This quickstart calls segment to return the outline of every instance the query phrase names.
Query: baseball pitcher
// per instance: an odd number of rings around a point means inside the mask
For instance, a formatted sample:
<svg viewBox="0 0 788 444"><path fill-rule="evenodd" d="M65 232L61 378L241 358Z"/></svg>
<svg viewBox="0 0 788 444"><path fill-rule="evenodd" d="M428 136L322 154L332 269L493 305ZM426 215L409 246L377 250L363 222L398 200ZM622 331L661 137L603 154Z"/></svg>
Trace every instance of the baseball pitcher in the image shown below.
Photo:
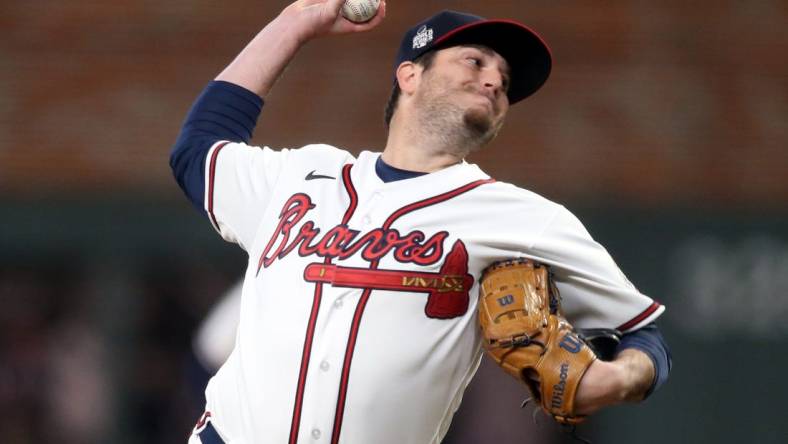
<svg viewBox="0 0 788 444"><path fill-rule="evenodd" d="M551 71L551 52L541 37L517 20L493 20L454 11L439 12L405 31L394 65L392 94L384 116L389 130L382 149L354 154L322 143L287 148L248 146L267 94L301 47L322 36L373 31L385 18L386 2L380 1L374 18L359 24L342 16L343 0L299 0L289 5L261 31L195 100L169 160L179 185L225 240L239 245L248 255L235 349L206 388L207 408L192 433L189 443L325 443L368 444L437 443L442 440L485 351L509 373L530 389L533 402L562 423L575 424L604 406L642 400L667 379L671 355L653 322L665 308L630 284L604 248L593 240L579 220L565 207L515 185L496 181L464 158L493 139L504 123L509 107L538 91ZM598 336L612 339L614 346L606 359L592 341Z"/></svg>

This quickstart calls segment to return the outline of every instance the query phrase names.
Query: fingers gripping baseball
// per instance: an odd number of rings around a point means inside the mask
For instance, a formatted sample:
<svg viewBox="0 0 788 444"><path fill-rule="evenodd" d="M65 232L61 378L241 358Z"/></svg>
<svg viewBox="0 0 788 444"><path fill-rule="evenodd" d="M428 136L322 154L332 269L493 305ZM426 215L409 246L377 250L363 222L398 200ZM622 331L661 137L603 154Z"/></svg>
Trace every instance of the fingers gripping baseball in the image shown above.
<svg viewBox="0 0 788 444"><path fill-rule="evenodd" d="M379 25L385 17L386 9L385 0L381 0L377 13L372 19L363 23L355 23L343 17L341 13L342 7L345 0L300 0L291 4L283 11L283 15L293 20L294 26L301 27L300 31L307 39L322 36L320 35L342 34L368 31Z"/></svg>

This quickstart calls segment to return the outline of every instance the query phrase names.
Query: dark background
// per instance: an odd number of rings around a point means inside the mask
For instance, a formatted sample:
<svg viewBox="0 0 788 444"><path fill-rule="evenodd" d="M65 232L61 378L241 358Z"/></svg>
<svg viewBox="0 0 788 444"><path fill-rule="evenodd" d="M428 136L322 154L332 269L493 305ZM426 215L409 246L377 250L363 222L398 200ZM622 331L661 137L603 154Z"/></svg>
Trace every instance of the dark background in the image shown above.
<svg viewBox="0 0 788 444"><path fill-rule="evenodd" d="M788 175L788 30L788 1L765 0L749 2L435 1L390 0L387 20L373 33L314 41L302 51L270 96L254 141L276 148L323 141L352 150L380 149L386 137L381 115L391 82L391 65L403 30L443 7L520 20L540 32L553 49L554 71L544 89L511 110L508 125L495 142L469 159L500 180L514 182L570 207L640 289L668 306L660 324L674 354L675 367L670 382L643 405L610 408L578 429L596 443L785 443L785 431L780 428L788 386L782 379L788 335ZM193 331L218 297L241 276L245 259L241 250L222 242L204 218L180 195L167 166L168 152L188 108L201 89L286 2L120 0L115 2L38 0L0 3L0 370L0 430L7 443L182 443L201 410L199 388L203 377L190 351ZM485 360L446 439L446 443L571 443L548 419L518 408L526 390Z"/></svg>

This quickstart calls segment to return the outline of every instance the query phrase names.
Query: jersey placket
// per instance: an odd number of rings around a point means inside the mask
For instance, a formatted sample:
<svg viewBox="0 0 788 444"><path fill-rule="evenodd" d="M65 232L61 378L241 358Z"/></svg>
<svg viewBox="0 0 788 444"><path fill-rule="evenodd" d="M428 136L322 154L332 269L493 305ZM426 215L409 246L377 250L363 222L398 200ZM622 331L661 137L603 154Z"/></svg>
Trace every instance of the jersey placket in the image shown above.
<svg viewBox="0 0 788 444"><path fill-rule="evenodd" d="M369 210L358 212L363 224L367 220L376 227L381 229L385 232L393 227L400 218L412 212L446 201L486 183L492 183L492 178L471 182L450 191L424 199L413 201L411 195L408 204L396 209L392 207L382 211L373 211L375 204L383 202L384 195L382 189L372 190L369 199L371 203L363 207ZM355 349L357 336L363 328L363 316L367 302L374 292L370 287L361 292L360 300L356 305L351 328L349 334L340 383L336 412L330 444L338 444L341 432L342 432L346 398L351 384L352 363L354 356L359 351ZM368 269L377 270L381 259L375 259L366 265ZM396 203L386 202L390 205L379 205L388 207Z"/></svg>
<svg viewBox="0 0 788 444"><path fill-rule="evenodd" d="M336 336L331 336L332 346L342 345L338 349L336 374L337 378L336 384L331 388L333 391L330 422L332 426L330 433L325 442L337 443L342 425L342 419L348 387L351 383L349 363L355 353L364 352L355 349L356 332L352 331L356 318L363 314L364 308L358 304L364 304L371 293L373 289L353 289L347 288L348 293L343 304L346 321L342 324L343 332ZM383 201L384 195L381 189L374 189L366 195L359 196L359 206L347 225L358 229L363 233L382 227L388 214ZM374 264L365 261L359 253L345 260L341 261L341 265L363 268L374 268ZM342 387L343 379L346 386ZM344 342L338 339L345 338Z"/></svg>
<svg viewBox="0 0 788 444"><path fill-rule="evenodd" d="M309 360L297 424L291 425L297 428L297 434L291 429L292 442L330 442L337 409L337 398L348 345L347 341L355 312L364 290L322 284L320 291L320 304L311 343ZM355 190L349 180L349 166L343 170L351 202L345 215L347 227L366 232L382 224L386 216L380 209L384 194L378 190L363 196L355 196ZM371 265L358 254L344 260L332 260L332 264L367 268Z"/></svg>
<svg viewBox="0 0 788 444"><path fill-rule="evenodd" d="M353 316L353 306L359 301L360 291L323 285L323 295L315 332L305 389L298 443L315 442L329 442L335 413L337 393L346 345L343 339L348 337L348 332Z"/></svg>
<svg viewBox="0 0 788 444"><path fill-rule="evenodd" d="M294 444L298 442L316 442L324 437L324 430L329 430L331 414L321 412L332 404L325 399L331 393L324 388L337 385L330 382L335 372L331 372L331 343L324 340L334 334L332 330L348 323L341 320L342 291L338 291L329 285L318 283L314 285L314 300L305 338L298 383L289 436L289 443ZM350 179L350 170L352 165L348 164L342 168L342 181L349 198L348 206L340 223L346 224L357 213L358 197ZM323 259L324 264L331 264L332 258Z"/></svg>

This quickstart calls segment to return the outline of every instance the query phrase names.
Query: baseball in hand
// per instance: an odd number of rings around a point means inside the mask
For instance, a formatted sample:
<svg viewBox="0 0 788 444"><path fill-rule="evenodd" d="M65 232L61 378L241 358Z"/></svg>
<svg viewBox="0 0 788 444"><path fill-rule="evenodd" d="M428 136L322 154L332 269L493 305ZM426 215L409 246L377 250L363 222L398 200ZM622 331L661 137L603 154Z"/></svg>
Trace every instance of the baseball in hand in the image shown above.
<svg viewBox="0 0 788 444"><path fill-rule="evenodd" d="M375 15L378 9L381 0L345 0L342 6L341 11L342 15L349 20L356 23L362 23L371 20Z"/></svg>

